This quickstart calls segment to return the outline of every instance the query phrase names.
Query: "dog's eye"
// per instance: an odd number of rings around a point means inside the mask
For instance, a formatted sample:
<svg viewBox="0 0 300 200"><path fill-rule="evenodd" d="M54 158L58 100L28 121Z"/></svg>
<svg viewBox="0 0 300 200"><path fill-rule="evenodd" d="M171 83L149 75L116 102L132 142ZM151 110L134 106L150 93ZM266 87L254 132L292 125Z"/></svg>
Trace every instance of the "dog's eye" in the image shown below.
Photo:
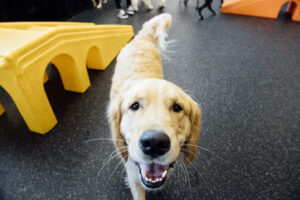
<svg viewBox="0 0 300 200"><path fill-rule="evenodd" d="M138 110L140 106L138 102L134 102L130 107L130 109L134 111Z"/></svg>
<svg viewBox="0 0 300 200"><path fill-rule="evenodd" d="M176 103L174 103L172 108L174 112L178 112L182 111L182 107Z"/></svg>

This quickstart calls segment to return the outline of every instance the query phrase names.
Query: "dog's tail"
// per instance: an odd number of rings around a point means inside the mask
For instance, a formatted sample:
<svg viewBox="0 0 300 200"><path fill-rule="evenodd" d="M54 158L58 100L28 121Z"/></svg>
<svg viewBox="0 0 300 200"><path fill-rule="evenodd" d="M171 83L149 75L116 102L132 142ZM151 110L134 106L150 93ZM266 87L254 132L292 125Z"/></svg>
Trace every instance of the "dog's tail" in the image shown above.
<svg viewBox="0 0 300 200"><path fill-rule="evenodd" d="M138 33L137 37L140 36L146 36L152 39L153 43L160 49L164 51L166 48L167 44L166 39L168 35L167 36L167 31L171 26L172 21L172 17L170 14L164 13L166 14L161 14L159 15L154 17L145 23L144 24L142 30Z"/></svg>

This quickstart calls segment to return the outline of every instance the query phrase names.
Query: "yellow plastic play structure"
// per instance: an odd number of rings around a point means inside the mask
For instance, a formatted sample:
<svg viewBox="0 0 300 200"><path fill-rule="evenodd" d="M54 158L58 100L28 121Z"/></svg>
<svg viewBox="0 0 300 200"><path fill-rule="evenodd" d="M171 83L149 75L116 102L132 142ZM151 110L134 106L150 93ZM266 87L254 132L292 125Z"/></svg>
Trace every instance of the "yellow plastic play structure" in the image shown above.
<svg viewBox="0 0 300 200"><path fill-rule="evenodd" d="M44 89L44 82L47 81L48 77L45 71L49 63L53 63L58 70L64 86L65 90L84 93L90 85L90 81L86 68L104 70L134 35L132 26L126 25L96 25L92 23L56 22L33 22L23 23L0 23L0 85L10 95L30 130L44 135L56 125L57 121L50 104ZM0 116L6 111L0 101Z"/></svg>
<svg viewBox="0 0 300 200"><path fill-rule="evenodd" d="M5 109L1 103L0 104L0 117L5 111Z"/></svg>
<svg viewBox="0 0 300 200"><path fill-rule="evenodd" d="M222 13L240 14L243 15L255 16L275 19L276 18L277 18L281 8L285 3L289 2L289 5L287 10L292 16L292 20L300 22L300 0L224 0L221 10Z"/></svg>

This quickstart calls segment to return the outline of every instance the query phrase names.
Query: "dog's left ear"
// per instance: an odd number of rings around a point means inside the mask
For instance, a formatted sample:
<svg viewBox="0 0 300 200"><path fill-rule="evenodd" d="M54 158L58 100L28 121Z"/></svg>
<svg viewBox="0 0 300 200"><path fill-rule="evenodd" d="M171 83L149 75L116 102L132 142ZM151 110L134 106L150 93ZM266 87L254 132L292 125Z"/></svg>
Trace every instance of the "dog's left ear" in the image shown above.
<svg viewBox="0 0 300 200"><path fill-rule="evenodd" d="M121 133L120 125L122 117L122 115L121 106L123 101L123 97L121 96L116 96L111 102L108 108L107 113L109 121L111 128L113 142L120 154L120 155L125 162L127 161L128 154L127 150L124 149L127 148L127 145L124 138Z"/></svg>
<svg viewBox="0 0 300 200"><path fill-rule="evenodd" d="M186 139L185 149L186 147L185 163L188 165L190 165L195 158L197 154L197 150L198 150L197 144L200 132L201 124L201 111L197 103L192 100L190 100L190 105L191 109L189 117L190 118L191 126L190 134L187 140Z"/></svg>

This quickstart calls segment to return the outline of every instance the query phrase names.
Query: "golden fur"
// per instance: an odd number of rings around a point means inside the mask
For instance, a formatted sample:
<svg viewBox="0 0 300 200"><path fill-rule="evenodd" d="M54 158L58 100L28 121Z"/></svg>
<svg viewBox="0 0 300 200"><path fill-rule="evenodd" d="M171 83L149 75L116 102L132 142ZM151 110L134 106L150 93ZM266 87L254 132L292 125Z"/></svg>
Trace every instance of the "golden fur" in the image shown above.
<svg viewBox="0 0 300 200"><path fill-rule="evenodd" d="M142 29L138 34L127 46L123 48L118 57L115 72L112 80L112 84L110 96L110 104L108 110L108 116L111 127L114 143L124 161L127 170L128 182L134 199L145 199L145 189L147 189L139 179L138 172L138 167L135 167L134 163L150 163L154 162L165 165L175 162L179 157L181 153L183 154L187 165L191 164L195 157L197 152L197 144L201 122L201 113L197 103L192 100L184 91L174 84L163 79L161 60L160 53L158 49L162 44L164 35L171 25L171 16L168 14L162 14L153 18L144 24ZM154 159L150 159L142 153L138 145L139 138L144 131L151 130L162 130L169 136L171 143L170 151L164 155ZM130 110L130 106L135 102L139 102L140 106L140 110L134 111ZM171 109L175 102L182 107L182 112L175 112Z"/></svg>

